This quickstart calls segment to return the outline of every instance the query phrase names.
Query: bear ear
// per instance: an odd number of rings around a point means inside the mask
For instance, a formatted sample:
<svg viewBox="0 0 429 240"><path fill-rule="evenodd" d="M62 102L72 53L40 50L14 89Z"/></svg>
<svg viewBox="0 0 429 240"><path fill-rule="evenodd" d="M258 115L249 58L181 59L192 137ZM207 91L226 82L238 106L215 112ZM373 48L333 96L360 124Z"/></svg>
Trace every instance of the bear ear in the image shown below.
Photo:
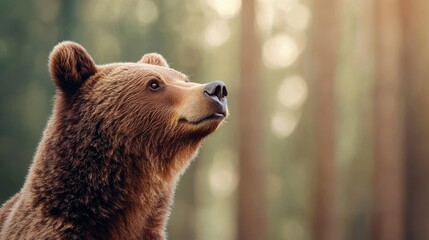
<svg viewBox="0 0 429 240"><path fill-rule="evenodd" d="M166 67L170 67L169 66L167 62L163 56L159 54L155 53L147 53L149 54L145 54L139 62L139 63L143 63L155 65Z"/></svg>
<svg viewBox="0 0 429 240"><path fill-rule="evenodd" d="M97 69L93 60L86 50L80 45L76 43L68 41L64 41L55 46L50 55L49 60L49 68L52 79L57 88L66 93L73 93L80 88L84 81L96 73Z"/></svg>

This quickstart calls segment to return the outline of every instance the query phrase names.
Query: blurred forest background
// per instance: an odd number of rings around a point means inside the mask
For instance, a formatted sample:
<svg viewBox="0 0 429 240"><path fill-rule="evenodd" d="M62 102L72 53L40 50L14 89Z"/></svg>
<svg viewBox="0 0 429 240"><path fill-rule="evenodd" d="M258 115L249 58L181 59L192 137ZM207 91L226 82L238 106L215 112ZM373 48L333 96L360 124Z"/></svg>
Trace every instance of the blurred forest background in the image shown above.
<svg viewBox="0 0 429 240"><path fill-rule="evenodd" d="M54 91L47 69L48 54L54 45L63 40L72 40L81 43L99 64L121 61L137 61L146 52L158 52L165 56L172 67L190 75L193 81L202 83L220 79L228 85L228 98L231 115L225 125L207 140L200 154L183 177L179 185L167 231L170 239L242 240L281 239L302 240L429 239L429 0L192 0L129 0L125 1L103 0L61 0L15 1L0 0L0 203L20 189L51 110Z"/></svg>

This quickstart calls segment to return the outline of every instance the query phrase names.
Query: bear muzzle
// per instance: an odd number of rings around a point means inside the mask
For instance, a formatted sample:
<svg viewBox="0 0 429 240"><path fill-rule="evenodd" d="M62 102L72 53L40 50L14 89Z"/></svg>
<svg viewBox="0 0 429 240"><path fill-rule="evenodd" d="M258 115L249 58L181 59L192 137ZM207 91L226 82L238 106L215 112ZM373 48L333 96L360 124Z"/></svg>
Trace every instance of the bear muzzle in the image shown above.
<svg viewBox="0 0 429 240"><path fill-rule="evenodd" d="M226 86L222 81L215 81L203 85L201 88L196 88L197 91L190 95L192 100L187 102L187 103L181 111L179 122L188 123L194 125L198 125L202 123L207 123L211 122L217 125L223 121L228 115L227 102L226 96L228 94Z"/></svg>

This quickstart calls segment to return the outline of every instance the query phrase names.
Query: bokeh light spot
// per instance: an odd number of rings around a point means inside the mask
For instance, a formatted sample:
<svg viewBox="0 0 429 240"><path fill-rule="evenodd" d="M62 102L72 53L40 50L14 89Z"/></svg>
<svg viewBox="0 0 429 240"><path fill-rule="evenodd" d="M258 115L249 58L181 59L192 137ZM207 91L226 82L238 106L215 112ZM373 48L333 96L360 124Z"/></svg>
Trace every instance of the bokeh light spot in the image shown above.
<svg viewBox="0 0 429 240"><path fill-rule="evenodd" d="M213 9L223 18L229 18L233 17L237 14L241 7L241 1L239 0L207 0L208 5Z"/></svg>
<svg viewBox="0 0 429 240"><path fill-rule="evenodd" d="M293 39L289 35L285 34L281 34L267 40L264 44L263 49L263 59L266 66L270 68L281 68L289 66L294 62L299 54L299 50L297 45Z"/></svg>
<svg viewBox="0 0 429 240"><path fill-rule="evenodd" d="M289 136L294 130L297 124L298 120L296 115L289 111L279 111L273 115L271 123L271 127L273 134L279 138L285 138Z"/></svg>
<svg viewBox="0 0 429 240"><path fill-rule="evenodd" d="M226 42L230 37L230 29L226 21L222 20L215 20L210 23L206 28L204 32L204 38L207 45L212 46L219 46Z"/></svg>
<svg viewBox="0 0 429 240"><path fill-rule="evenodd" d="M273 0L259 0L258 2L258 6L256 9L256 20L259 28L265 35L269 35L271 32L274 25L275 12L275 8L271 1Z"/></svg>
<svg viewBox="0 0 429 240"><path fill-rule="evenodd" d="M278 89L277 95L279 102L288 108L295 109L299 108L306 99L308 94L307 85L305 81L301 76L297 75L293 75L285 78L281 83Z"/></svg>
<svg viewBox="0 0 429 240"><path fill-rule="evenodd" d="M233 163L234 159L233 155L230 151L222 150L215 154L213 161L213 164L209 172L209 181L210 187L214 196L219 197L224 197L229 195L236 189L237 183L237 177L235 172L235 168Z"/></svg>
<svg viewBox="0 0 429 240"><path fill-rule="evenodd" d="M158 8L154 2L150 0L142 0L140 1L139 1L137 6L136 9L136 14L137 18L141 23L146 25L150 24L156 20L157 20L158 16Z"/></svg>
<svg viewBox="0 0 429 240"><path fill-rule="evenodd" d="M286 14L286 21L288 25L297 30L304 31L307 27L310 20L311 14L310 10L305 6L301 4L295 4L293 8L293 9Z"/></svg>

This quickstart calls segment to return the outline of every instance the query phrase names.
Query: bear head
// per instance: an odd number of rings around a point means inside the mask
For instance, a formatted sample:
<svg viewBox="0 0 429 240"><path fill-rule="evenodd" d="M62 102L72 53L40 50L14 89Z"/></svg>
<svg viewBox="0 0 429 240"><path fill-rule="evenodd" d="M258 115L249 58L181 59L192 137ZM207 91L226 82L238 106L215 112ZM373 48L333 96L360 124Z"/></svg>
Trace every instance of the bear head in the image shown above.
<svg viewBox="0 0 429 240"><path fill-rule="evenodd" d="M86 50L75 42L61 42L51 52L49 64L50 73L57 90L54 111L52 118L54 126L62 137L73 136L73 144L69 144L70 150L75 152L92 150L115 157L114 151L129 156L136 161L146 161L144 168L150 168L152 172L159 172L171 176L183 170L195 155L204 138L218 128L228 114L227 105L227 89L223 82L217 81L206 84L191 82L188 76L169 67L166 61L161 55L154 53L144 55L141 60L135 63L116 63L97 66Z"/></svg>

